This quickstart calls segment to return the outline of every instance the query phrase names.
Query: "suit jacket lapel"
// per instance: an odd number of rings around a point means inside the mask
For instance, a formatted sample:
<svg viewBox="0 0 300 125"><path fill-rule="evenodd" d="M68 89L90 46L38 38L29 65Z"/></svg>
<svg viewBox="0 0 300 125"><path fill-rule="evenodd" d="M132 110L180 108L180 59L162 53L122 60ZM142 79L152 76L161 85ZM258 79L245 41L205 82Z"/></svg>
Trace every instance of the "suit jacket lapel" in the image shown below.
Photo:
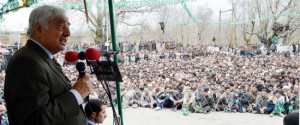
<svg viewBox="0 0 300 125"><path fill-rule="evenodd" d="M43 49L38 45L32 41L30 40L28 40L26 44L26 46L33 48L33 50L37 51L37 52L49 66L64 82L69 89L71 89L71 86L69 84L70 81L66 79L69 79L64 77L65 75L60 71L59 70L54 63Z"/></svg>

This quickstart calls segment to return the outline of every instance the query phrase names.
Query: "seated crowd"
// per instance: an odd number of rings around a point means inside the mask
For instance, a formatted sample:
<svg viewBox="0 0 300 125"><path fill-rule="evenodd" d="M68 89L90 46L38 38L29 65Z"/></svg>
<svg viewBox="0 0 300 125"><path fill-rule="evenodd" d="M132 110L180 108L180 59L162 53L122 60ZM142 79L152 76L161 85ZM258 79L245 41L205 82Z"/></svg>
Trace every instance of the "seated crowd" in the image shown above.
<svg viewBox="0 0 300 125"><path fill-rule="evenodd" d="M192 47L192 46L185 48L170 42L172 46L167 48L167 43L163 48L153 44L153 47L138 46L137 50L129 49L121 49L119 56L119 66L123 79L121 86L121 93L124 108L133 107L137 107L152 108L158 111L165 108L175 111L182 110L183 114L187 116L190 112L201 113L208 113L212 111L237 112L245 113L246 112L260 114L268 114L272 116L276 114L280 116L286 115L299 109L299 100L300 56L287 57L277 54L266 56L259 55L255 56L241 56L239 52L234 51L228 52L208 52L206 46ZM102 86L94 75L92 75L95 91L91 94L90 98L99 98L108 102L108 98ZM76 81L78 74L74 65L64 65L63 70L71 81ZM109 84L111 90L114 106L117 102L115 82ZM5 74L3 70L0 76L1 88L3 88L3 83ZM57 56L63 60L63 54L58 54ZM90 71L88 67L86 71Z"/></svg>
<svg viewBox="0 0 300 125"><path fill-rule="evenodd" d="M234 52L207 52L204 45L200 47L191 47L184 49L180 48L166 49L162 51L147 49L136 51L124 51L119 54L119 68L123 77L123 82L121 84L121 91L124 108L133 107L139 107L152 108L158 110L165 108L169 108L173 111L182 110L185 116L191 112L206 113L213 111L238 112L244 113L247 112L251 113L277 115L282 116L299 109L299 81L300 75L299 56L288 57L279 54L275 54L267 56L263 55L251 56L242 56L238 53ZM95 77L93 77L96 90L92 96L100 97L108 101L107 96ZM65 66L65 71L73 82L77 77L73 74L76 73L74 66ZM110 84L114 102L115 106L117 102L115 83Z"/></svg>
<svg viewBox="0 0 300 125"><path fill-rule="evenodd" d="M292 58L288 58L281 56L260 56L249 58L232 54L227 54L218 53L207 56L198 56L186 59L182 58L168 59L147 59L136 62L132 62L120 64L120 67L124 80L122 84L122 90L123 104L126 108L127 106L138 107L150 107L159 110L163 108L170 108L174 111L181 109L185 112L192 112L207 113L211 111L242 112L246 112L266 114L270 114L270 116L277 114L281 116L299 109L299 99L298 95L299 89L299 57Z"/></svg>

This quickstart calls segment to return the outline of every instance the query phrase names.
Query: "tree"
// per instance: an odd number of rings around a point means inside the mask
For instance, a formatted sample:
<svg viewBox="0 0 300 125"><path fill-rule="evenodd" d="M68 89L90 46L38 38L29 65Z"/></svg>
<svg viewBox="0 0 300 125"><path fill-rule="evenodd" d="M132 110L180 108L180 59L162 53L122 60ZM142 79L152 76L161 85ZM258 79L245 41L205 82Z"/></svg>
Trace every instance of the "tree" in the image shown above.
<svg viewBox="0 0 300 125"><path fill-rule="evenodd" d="M197 19L201 19L201 21L197 23L197 31L198 43L202 42L204 39L204 35L206 34L203 34L206 29L207 29L208 25L211 20L211 18L213 14L213 10L210 8L205 7L205 5L203 6L198 6L197 10L197 14L195 15Z"/></svg>
<svg viewBox="0 0 300 125"><path fill-rule="evenodd" d="M299 13L298 5L296 1L297 0L255 0L255 10L259 18L258 24L258 28L256 29L254 34L255 34L262 43L268 46L272 45L272 41L275 36L280 37L287 37L287 32L290 36L291 35L295 32L298 27L299 29L299 19L295 19L296 17L291 16L285 17L285 14L292 12ZM284 26L287 26L291 29L285 30L279 30Z"/></svg>
<svg viewBox="0 0 300 125"><path fill-rule="evenodd" d="M94 39L95 43L99 43L103 41L103 37L110 37L105 35L105 31L110 29L104 28L107 27L109 24L110 23L106 21L108 17L109 19L108 12L108 8L104 7L103 6L102 8L94 6L98 3L106 3L107 5L107 1L105 0L93 0L95 1L91 1L92 9L88 9L88 17L89 23L88 23L90 30L94 35ZM119 25L122 24L126 25L130 27L135 26L139 26L141 25L140 22L134 23L132 24L125 21L134 16L131 15L137 14L141 14L148 13L153 11L158 7L145 7L139 6L141 7L131 8L122 7L117 8L117 7L114 8L115 16L115 22L116 32L118 32L117 30ZM82 0L63 0L66 2L82 2ZM85 13L85 11L84 9L80 9L79 11ZM122 0L119 2L127 2L127 0Z"/></svg>
<svg viewBox="0 0 300 125"><path fill-rule="evenodd" d="M96 3L103 3L107 0L93 0L95 1L91 1L92 9L88 8L87 15L88 15L87 20L88 20L87 24L90 30L94 35L94 39L95 43L99 43L103 41L103 37L105 37L105 33L102 31L108 30L106 29L102 29L105 28L105 25L102 25L105 23L106 11L107 8L99 8L92 5L96 5ZM66 2L70 3L75 2L82 2L82 0L61 0L61 2ZM79 11L85 14L86 14L86 12L84 8L77 10ZM107 26L107 23L106 24Z"/></svg>
<svg viewBox="0 0 300 125"><path fill-rule="evenodd" d="M163 6L165 7L161 7L157 9L158 17L159 18L159 22L157 23L160 30L160 39L163 41L164 40L166 35L165 34L165 33L170 34L169 32L166 32L167 27L169 27L171 26L169 25L170 17L173 16L175 15L172 15L171 11L171 7L167 6ZM167 28L169 29L171 28Z"/></svg>
<svg viewBox="0 0 300 125"><path fill-rule="evenodd" d="M254 34L254 32L256 21L254 20L256 15L255 7L253 6L253 2L252 0L248 1L249 0L244 0L237 3L236 7L235 7L237 11L234 11L239 15L236 21L239 20L239 21L242 20L242 22L243 22L241 26L242 30L242 34L240 35L247 45L251 44L252 38ZM248 21L250 22L247 22Z"/></svg>

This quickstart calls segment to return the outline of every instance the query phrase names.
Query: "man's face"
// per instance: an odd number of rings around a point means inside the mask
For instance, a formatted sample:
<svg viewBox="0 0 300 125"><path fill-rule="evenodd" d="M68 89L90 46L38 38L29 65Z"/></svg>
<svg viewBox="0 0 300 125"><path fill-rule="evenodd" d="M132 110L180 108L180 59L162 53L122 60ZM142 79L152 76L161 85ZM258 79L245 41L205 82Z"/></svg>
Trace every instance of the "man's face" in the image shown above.
<svg viewBox="0 0 300 125"><path fill-rule="evenodd" d="M0 110L0 114L1 118L5 113L5 110L3 109Z"/></svg>
<svg viewBox="0 0 300 125"><path fill-rule="evenodd" d="M261 93L261 97L262 95L263 97L266 95L266 91L262 91Z"/></svg>
<svg viewBox="0 0 300 125"><path fill-rule="evenodd" d="M4 105L0 105L0 116L2 117L5 113L6 112L5 107Z"/></svg>
<svg viewBox="0 0 300 125"><path fill-rule="evenodd" d="M285 91L283 92L286 92L290 89L287 88L282 89Z"/></svg>
<svg viewBox="0 0 300 125"><path fill-rule="evenodd" d="M273 87L268 87L268 90L272 91L273 89Z"/></svg>
<svg viewBox="0 0 300 125"><path fill-rule="evenodd" d="M245 89L240 89L241 94L242 93L245 93Z"/></svg>
<svg viewBox="0 0 300 125"><path fill-rule="evenodd" d="M175 94L180 94L182 92L179 90L174 91L177 93Z"/></svg>
<svg viewBox="0 0 300 125"><path fill-rule="evenodd" d="M288 96L291 96L292 94L291 90L289 90L286 92Z"/></svg>
<svg viewBox="0 0 300 125"><path fill-rule="evenodd" d="M47 29L36 23L35 30L35 32L38 36L38 41L53 54L55 54L63 50L64 50L64 46L66 45L67 39L70 35L69 24L70 26L70 24L67 17L62 17L60 18L55 18L49 21L48 24L48 29ZM39 25L40 31L39 30L37 25Z"/></svg>
<svg viewBox="0 0 300 125"><path fill-rule="evenodd" d="M252 87L252 91L257 92L258 91L257 87Z"/></svg>
<svg viewBox="0 0 300 125"><path fill-rule="evenodd" d="M95 123L99 123L102 124L107 116L106 111L106 105L102 105L101 108L101 113L100 111L98 115L95 119Z"/></svg>
<svg viewBox="0 0 300 125"><path fill-rule="evenodd" d="M226 92L227 94L230 93L230 89L226 89Z"/></svg>

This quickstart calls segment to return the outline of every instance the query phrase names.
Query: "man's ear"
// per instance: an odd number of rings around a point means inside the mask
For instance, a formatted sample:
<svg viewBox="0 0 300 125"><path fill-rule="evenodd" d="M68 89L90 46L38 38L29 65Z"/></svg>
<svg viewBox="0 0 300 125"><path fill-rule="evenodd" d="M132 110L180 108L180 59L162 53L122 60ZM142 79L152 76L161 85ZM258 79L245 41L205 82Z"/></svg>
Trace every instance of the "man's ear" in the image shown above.
<svg viewBox="0 0 300 125"><path fill-rule="evenodd" d="M38 36L40 36L42 31L42 27L39 22L36 22L34 26L34 33Z"/></svg>
<svg viewBox="0 0 300 125"><path fill-rule="evenodd" d="M96 118L97 116L96 112L93 112L92 115L93 118Z"/></svg>

